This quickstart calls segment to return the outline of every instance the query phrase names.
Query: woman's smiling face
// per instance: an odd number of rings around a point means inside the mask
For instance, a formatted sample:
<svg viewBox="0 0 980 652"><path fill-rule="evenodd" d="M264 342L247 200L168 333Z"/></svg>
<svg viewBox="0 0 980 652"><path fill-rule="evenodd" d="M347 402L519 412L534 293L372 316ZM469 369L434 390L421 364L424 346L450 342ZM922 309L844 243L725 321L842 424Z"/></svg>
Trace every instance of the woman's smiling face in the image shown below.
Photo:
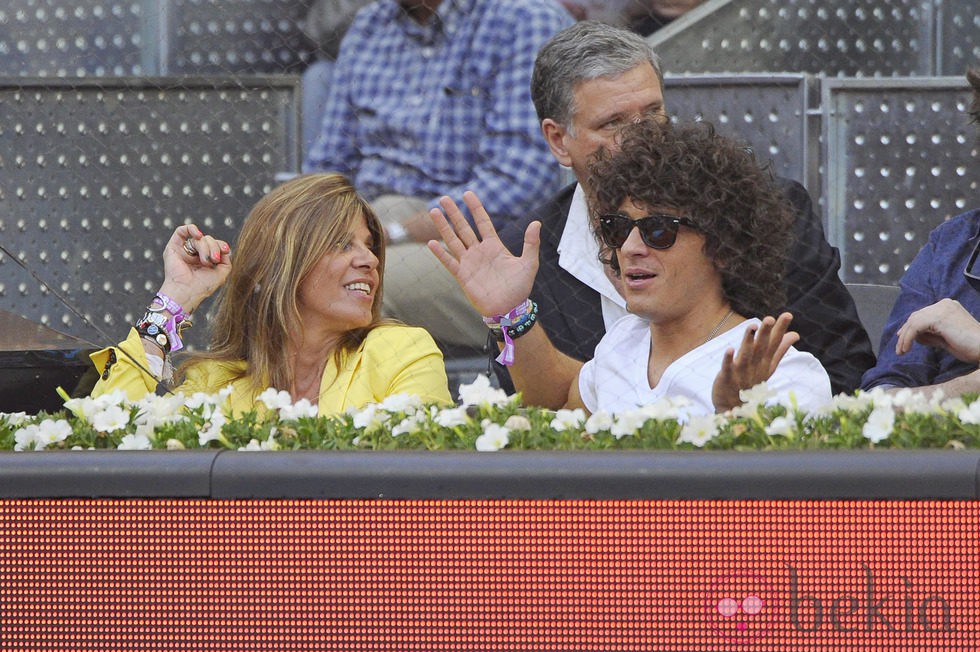
<svg viewBox="0 0 980 652"><path fill-rule="evenodd" d="M379 283L378 259L373 250L375 246L374 238L362 214L349 238L337 243L336 248L326 251L300 285L298 296L298 303L302 321L305 328L338 335L357 328L368 326L373 318L372 308Z"/></svg>

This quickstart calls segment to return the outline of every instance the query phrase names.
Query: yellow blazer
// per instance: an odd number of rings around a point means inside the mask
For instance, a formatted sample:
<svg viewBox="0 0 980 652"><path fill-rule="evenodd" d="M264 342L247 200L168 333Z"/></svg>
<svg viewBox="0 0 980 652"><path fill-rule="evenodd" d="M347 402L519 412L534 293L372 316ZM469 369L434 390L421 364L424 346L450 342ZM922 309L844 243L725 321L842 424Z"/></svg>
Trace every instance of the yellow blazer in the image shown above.
<svg viewBox="0 0 980 652"><path fill-rule="evenodd" d="M425 403L452 404L442 354L427 331L421 328L398 325L385 325L373 329L355 352L345 357L339 368L331 357L325 368L320 387L319 415L329 415L381 401L394 394L408 394L418 396ZM140 336L132 328L127 339L116 347L109 347L90 355L101 376L91 395L96 396L122 389L131 400L138 400L156 388L158 380L144 370L149 367ZM203 361L188 368L184 382L173 390L188 395L196 392L215 393L230 384L234 387L230 397L232 412L239 413L253 409L258 393L251 389L248 376L232 380L246 368L246 362L225 363Z"/></svg>

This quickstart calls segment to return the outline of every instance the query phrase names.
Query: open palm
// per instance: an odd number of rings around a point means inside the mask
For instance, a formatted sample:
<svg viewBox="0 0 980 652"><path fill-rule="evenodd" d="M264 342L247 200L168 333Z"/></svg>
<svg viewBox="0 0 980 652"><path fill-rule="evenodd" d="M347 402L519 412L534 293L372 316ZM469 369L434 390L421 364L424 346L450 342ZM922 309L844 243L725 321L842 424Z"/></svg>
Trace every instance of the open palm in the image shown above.
<svg viewBox="0 0 980 652"><path fill-rule="evenodd" d="M489 215L475 193L467 191L462 198L473 216L478 233L474 231L455 202L447 196L440 199L442 210L432 209L430 216L446 245L430 240L427 246L456 279L469 301L480 314L490 316L505 314L529 297L537 271L540 240L540 222L532 222L525 233L523 250L520 257L513 256L500 240Z"/></svg>

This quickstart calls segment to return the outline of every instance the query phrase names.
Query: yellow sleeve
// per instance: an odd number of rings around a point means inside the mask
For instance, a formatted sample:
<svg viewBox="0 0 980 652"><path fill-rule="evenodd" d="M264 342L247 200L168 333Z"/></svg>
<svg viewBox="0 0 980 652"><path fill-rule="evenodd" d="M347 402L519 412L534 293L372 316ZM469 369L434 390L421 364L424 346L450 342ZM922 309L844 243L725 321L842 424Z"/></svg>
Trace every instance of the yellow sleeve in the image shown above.
<svg viewBox="0 0 980 652"><path fill-rule="evenodd" d="M91 396L95 397L118 390L123 390L130 401L137 401L156 390L158 380L148 372L149 364L141 339L135 329L131 328L128 337L115 347L108 347L91 354L90 358L100 374L100 378L93 389Z"/></svg>
<svg viewBox="0 0 980 652"><path fill-rule="evenodd" d="M391 344L398 353L387 358L390 368L387 373L389 380L384 395L406 394L418 396L425 403L436 403L446 405L453 404L448 387L448 380L442 353L429 333L421 328L402 326L395 326L388 328L382 328L380 335L391 338Z"/></svg>

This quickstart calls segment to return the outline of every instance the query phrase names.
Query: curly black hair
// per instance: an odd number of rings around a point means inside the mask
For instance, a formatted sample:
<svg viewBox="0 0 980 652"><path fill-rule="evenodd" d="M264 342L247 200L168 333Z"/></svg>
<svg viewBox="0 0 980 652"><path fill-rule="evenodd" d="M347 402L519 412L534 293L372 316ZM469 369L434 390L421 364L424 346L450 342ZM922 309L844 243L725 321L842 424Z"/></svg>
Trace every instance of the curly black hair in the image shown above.
<svg viewBox="0 0 980 652"><path fill-rule="evenodd" d="M778 312L785 307L784 274L794 217L787 200L775 185L771 173L759 165L750 150L742 143L718 134L712 125L705 122L674 126L645 120L625 127L617 135L618 151L599 150L591 159L589 183L591 219L594 233L599 215L618 212L626 200L655 209L676 209L687 215L705 237L704 253L721 273L724 297L736 312L748 317L760 317ZM616 255L603 245L600 238L602 263L611 265L616 274L620 271Z"/></svg>

